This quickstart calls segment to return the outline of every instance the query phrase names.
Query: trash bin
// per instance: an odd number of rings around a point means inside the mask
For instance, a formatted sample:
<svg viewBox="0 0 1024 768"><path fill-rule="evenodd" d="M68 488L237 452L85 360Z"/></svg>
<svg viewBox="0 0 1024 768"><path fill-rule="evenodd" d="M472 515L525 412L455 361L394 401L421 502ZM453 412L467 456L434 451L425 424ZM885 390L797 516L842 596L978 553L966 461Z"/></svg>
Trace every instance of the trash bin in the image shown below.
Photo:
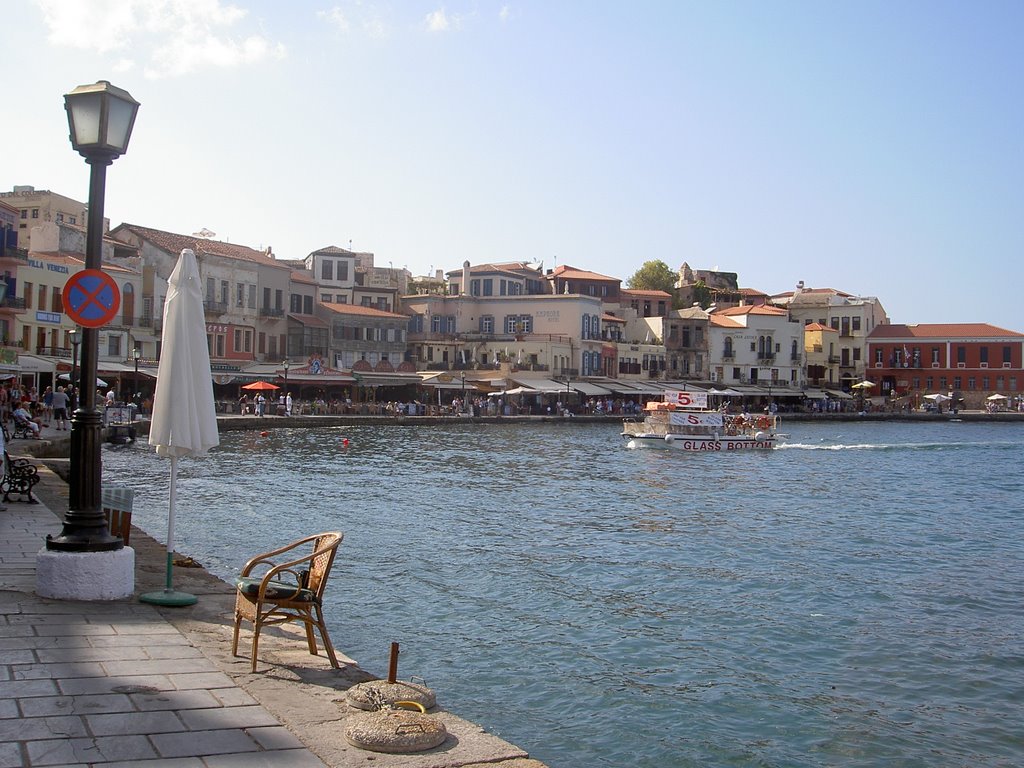
<svg viewBox="0 0 1024 768"><path fill-rule="evenodd" d="M106 486L101 489L101 504L104 514L107 518L108 528L111 534L121 537L126 547L129 542L132 514L134 490L123 486Z"/></svg>

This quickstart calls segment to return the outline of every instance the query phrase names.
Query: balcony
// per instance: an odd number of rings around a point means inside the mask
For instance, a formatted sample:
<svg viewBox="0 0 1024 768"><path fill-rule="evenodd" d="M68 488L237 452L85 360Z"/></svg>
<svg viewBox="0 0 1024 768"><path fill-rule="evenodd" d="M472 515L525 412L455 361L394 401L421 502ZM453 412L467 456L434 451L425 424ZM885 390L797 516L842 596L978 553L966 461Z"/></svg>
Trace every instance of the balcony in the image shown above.
<svg viewBox="0 0 1024 768"><path fill-rule="evenodd" d="M208 300L204 302L204 310L206 314L214 314L218 315L225 314L228 310L228 303L226 302L212 301Z"/></svg>
<svg viewBox="0 0 1024 768"><path fill-rule="evenodd" d="M776 353L765 353L763 352L758 355L759 362L763 364L771 364L775 362L776 358Z"/></svg>
<svg viewBox="0 0 1024 768"><path fill-rule="evenodd" d="M285 314L284 310L280 308L262 307L259 311L260 317L275 318L282 318Z"/></svg>
<svg viewBox="0 0 1024 768"><path fill-rule="evenodd" d="M840 364L841 358L836 355L832 355L827 358L828 364L832 365L836 365Z"/></svg>
<svg viewBox="0 0 1024 768"><path fill-rule="evenodd" d="M0 309L25 310L26 308L25 299L13 296L6 296L0 304Z"/></svg>

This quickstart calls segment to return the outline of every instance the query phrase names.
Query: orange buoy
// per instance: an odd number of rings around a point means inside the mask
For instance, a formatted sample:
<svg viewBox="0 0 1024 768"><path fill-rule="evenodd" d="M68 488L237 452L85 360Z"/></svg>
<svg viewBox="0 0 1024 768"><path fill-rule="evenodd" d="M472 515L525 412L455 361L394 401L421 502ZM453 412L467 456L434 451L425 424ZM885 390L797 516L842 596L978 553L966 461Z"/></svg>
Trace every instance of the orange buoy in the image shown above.
<svg viewBox="0 0 1024 768"><path fill-rule="evenodd" d="M269 434L269 432L267 431L261 431L260 436L263 437L267 437Z"/></svg>

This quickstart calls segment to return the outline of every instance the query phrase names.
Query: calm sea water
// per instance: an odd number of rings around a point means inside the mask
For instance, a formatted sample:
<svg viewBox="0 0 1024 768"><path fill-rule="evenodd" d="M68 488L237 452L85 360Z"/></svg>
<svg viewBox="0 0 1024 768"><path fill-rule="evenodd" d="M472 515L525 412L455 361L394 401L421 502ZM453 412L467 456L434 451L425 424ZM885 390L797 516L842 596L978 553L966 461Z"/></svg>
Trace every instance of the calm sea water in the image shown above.
<svg viewBox="0 0 1024 768"><path fill-rule="evenodd" d="M372 672L385 675L390 641L401 642L400 677L423 676L445 706L528 750L553 766L1007 766L1024 764L1024 424L818 424L788 423L789 444L771 454L701 455L624 449L614 424L374 426L222 434L222 446L205 459L181 460L176 547L228 579L251 554L319 530L340 529L347 534L327 597L334 643ZM135 487L135 522L162 541L166 535L168 463L140 444L104 451L104 481Z"/></svg>

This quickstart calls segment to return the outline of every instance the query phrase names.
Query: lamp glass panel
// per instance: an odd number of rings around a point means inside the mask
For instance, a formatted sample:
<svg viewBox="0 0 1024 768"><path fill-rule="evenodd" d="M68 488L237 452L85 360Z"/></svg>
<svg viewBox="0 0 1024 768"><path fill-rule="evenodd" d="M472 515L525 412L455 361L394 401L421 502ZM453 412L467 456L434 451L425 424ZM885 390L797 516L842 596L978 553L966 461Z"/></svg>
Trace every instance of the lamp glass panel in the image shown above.
<svg viewBox="0 0 1024 768"><path fill-rule="evenodd" d="M83 93L66 100L71 114L72 140L76 146L84 146L95 145L100 142L100 131L103 94L99 93Z"/></svg>
<svg viewBox="0 0 1024 768"><path fill-rule="evenodd" d="M106 142L112 148L123 152L126 148L129 139L133 116L135 112L136 105L116 98L110 98L108 109L108 121Z"/></svg>

